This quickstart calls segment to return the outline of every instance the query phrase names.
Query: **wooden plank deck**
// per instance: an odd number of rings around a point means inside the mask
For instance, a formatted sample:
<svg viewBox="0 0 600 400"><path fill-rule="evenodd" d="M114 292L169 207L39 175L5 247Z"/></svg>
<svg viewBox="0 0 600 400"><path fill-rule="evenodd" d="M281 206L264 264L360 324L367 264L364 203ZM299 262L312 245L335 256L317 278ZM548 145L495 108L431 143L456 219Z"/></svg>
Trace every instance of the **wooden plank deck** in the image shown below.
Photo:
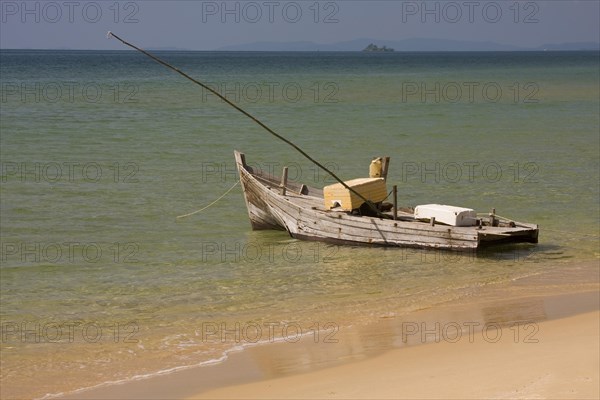
<svg viewBox="0 0 600 400"><path fill-rule="evenodd" d="M460 227L429 223L415 220L412 214L400 211L397 220L378 217L361 216L337 209L328 210L325 206L322 191L296 182L287 182L283 191L280 178L246 166L243 154L236 152L236 158L249 215L253 229L280 229L288 231L292 237L310 240L319 240L327 242L360 245L404 246L460 250L475 249L482 243L512 239L532 242L537 241L537 226L532 224L523 224L516 227L503 227L485 226L480 228L475 226Z"/></svg>

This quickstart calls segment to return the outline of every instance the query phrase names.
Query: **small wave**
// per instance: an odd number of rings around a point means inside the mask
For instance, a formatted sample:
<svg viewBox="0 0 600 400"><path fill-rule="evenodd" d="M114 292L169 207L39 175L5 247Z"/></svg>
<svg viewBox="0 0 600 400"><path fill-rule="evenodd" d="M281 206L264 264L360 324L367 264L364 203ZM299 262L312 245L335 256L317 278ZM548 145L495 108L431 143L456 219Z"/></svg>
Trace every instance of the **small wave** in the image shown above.
<svg viewBox="0 0 600 400"><path fill-rule="evenodd" d="M35 399L38 400L42 400L51 399L63 396L76 394L104 387L125 384L130 382L148 379L159 376L170 374L176 372L193 368L212 365L220 363L226 360L230 352L239 351L243 349L238 349L234 347L234 348L224 351L222 356L218 358L205 361L193 365L183 366L179 366L157 371L151 373L134 375L130 377L118 380L108 381L95 385L78 389L72 391L46 394L42 397Z"/></svg>
<svg viewBox="0 0 600 400"><path fill-rule="evenodd" d="M73 395L100 388L125 384L136 381L144 380L153 378L195 368L204 367L222 363L229 358L229 354L242 351L247 348L263 345L281 343L287 340L284 336L279 338L270 338L266 340L261 340L254 343L245 343L236 345L223 351L220 357L211 359L194 364L178 366L164 369L154 372L143 374L138 374L122 379L103 382L99 384L77 389L71 391L54 393L49 393L34 400L47 400L69 395ZM300 334L300 339L313 334L313 332L308 332Z"/></svg>

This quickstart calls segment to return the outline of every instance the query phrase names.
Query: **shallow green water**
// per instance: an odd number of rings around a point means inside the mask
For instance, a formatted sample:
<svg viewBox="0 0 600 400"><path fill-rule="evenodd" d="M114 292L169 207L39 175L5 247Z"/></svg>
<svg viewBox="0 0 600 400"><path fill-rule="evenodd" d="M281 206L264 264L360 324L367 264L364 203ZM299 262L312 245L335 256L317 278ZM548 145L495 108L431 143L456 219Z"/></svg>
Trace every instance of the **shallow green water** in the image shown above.
<svg viewBox="0 0 600 400"><path fill-rule="evenodd" d="M470 295L488 286L598 258L599 174L599 60L597 52L531 53L161 53L169 62L225 91L228 96L346 179L365 176L372 156L391 155L389 181L399 185L399 201L406 205L441 203L469 207L541 224L540 245L505 246L476 256L411 250L341 247L295 241L282 232L251 232L239 187L205 212L183 219L175 219L215 200L237 181L232 150L244 151L249 162L278 173L284 165L290 165L290 177L320 187L332 179L217 99L140 55L129 52L54 52L2 51L0 61L1 83L1 269L2 369L3 393L14 396L38 396L222 358L224 351L252 341L205 335L216 325L296 323L304 333L331 322L341 327L392 313L402 313ZM36 375L44 383L34 388L27 384ZM62 367L79 372L61 374Z"/></svg>

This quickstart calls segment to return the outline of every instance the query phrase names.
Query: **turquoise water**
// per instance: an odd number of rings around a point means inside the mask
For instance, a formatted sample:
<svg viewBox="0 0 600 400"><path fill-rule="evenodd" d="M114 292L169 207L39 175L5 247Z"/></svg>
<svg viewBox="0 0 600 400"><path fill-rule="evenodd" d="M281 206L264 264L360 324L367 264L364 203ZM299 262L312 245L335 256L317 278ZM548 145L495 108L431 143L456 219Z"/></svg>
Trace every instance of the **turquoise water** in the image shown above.
<svg viewBox="0 0 600 400"><path fill-rule="evenodd" d="M158 54L191 75L210 83L345 179L366 176L372 156L391 155L389 182L399 186L399 203L411 206L435 202L469 207L541 225L540 245L503 246L475 256L412 250L341 247L295 241L282 232L251 232L239 186L222 200L200 214L177 219L212 202L237 182L232 150L245 151L248 162L277 173L288 164L291 177L317 187L331 182L330 177L218 99L141 55L131 52L2 51L0 60L1 100L1 244L2 397L34 397L221 359L228 350L254 341L205 335L224 321L227 328L274 322L299 326L304 333L333 322L339 329L392 313L400 314L454 300L518 278L598 260L600 83L598 52L472 53L259 53L163 52Z"/></svg>

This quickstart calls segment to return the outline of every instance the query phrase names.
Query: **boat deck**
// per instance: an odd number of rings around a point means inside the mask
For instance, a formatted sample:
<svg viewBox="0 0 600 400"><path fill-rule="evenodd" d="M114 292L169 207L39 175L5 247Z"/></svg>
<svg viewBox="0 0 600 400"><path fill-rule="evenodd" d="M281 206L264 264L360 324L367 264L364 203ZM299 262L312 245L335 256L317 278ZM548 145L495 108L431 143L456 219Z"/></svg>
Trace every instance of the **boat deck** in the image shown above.
<svg viewBox="0 0 600 400"><path fill-rule="evenodd" d="M457 250L473 249L489 243L508 242L526 242L537 243L538 225L507 220L496 216L479 218L476 226L453 226L434 221L416 219L411 208L402 208L397 211L395 219L392 211L381 212L378 216L362 215L357 210L347 211L340 208L330 208L326 207L322 190L292 181L287 181L284 188L282 179L247 165L243 154L235 153L250 220L254 229L279 229L288 231L290 235L297 238L347 244L367 245L429 247Z"/></svg>

